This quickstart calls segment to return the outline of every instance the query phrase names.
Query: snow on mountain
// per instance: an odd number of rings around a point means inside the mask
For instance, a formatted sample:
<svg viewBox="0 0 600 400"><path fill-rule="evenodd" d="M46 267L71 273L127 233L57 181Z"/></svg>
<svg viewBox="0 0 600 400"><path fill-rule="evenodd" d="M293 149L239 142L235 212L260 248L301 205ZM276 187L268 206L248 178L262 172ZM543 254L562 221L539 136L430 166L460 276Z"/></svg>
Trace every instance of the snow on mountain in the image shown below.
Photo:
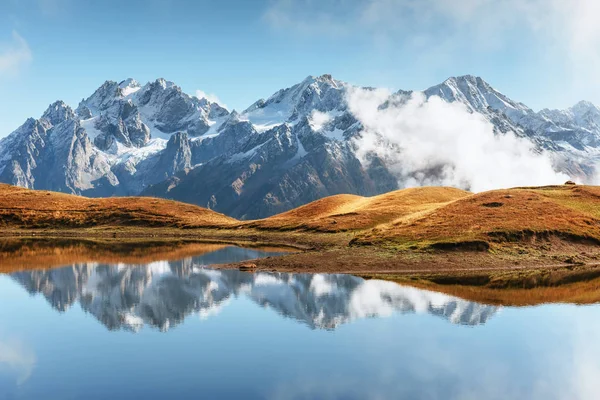
<svg viewBox="0 0 600 400"><path fill-rule="evenodd" d="M515 102L496 90L481 78L468 75L460 77L452 77L441 84L425 90L427 96L436 95L450 102L458 101L466 105L471 112L478 112L487 116L491 120L490 112L505 116L510 120L510 129L516 132L527 131L528 135L537 138L550 140L549 146L558 142L565 142L576 149L581 150L600 147L600 109L591 103L583 101L566 110L552 110L544 109L537 113L521 103ZM563 147L564 151L571 149Z"/></svg>
<svg viewBox="0 0 600 400"><path fill-rule="evenodd" d="M39 120L30 119L21 127L0 142L0 181L32 188L57 190L94 196L137 194L148 185L167 178L177 171L173 170L173 165L189 169L190 162L179 160L165 160L165 153L192 158L185 152L167 151L169 139L178 132L185 133L185 143L176 143L183 147L188 146L188 136L199 136L216 126L220 126L230 113L218 104L184 94L174 83L160 79L142 86L132 78L121 82L107 81L86 99L82 100L75 111L59 100L50 105Z"/></svg>
<svg viewBox="0 0 600 400"><path fill-rule="evenodd" d="M580 150L585 150L586 147L600 148L600 109L589 102L583 101L566 110L553 110L545 109L536 114L537 119L524 123L529 127L540 135L544 135L555 141L563 141Z"/></svg>
<svg viewBox="0 0 600 400"><path fill-rule="evenodd" d="M473 112L486 113L489 108L501 112L507 116L513 121L517 121L524 116L534 112L523 104L513 101L506 96L496 90L481 78L470 75L455 77L449 78L441 84L425 90L427 97L434 96L438 96L449 102L453 102L457 101L464 104Z"/></svg>
<svg viewBox="0 0 600 400"><path fill-rule="evenodd" d="M263 129L279 125L285 122L293 123L298 121L303 116L309 115L314 109L321 112L342 111L346 109L344 96L348 85L343 82L335 80L329 74L318 77L309 76L301 82L289 88L278 91L266 100L262 99L255 103L242 113L242 117Z"/></svg>
<svg viewBox="0 0 600 400"><path fill-rule="evenodd" d="M92 196L135 195L140 193L191 202L240 218L260 218L290 209L325 196L342 193L373 195L399 188L398 180L384 159L374 154L358 159L355 139L362 136L363 126L346 103L350 92L361 89L326 75L315 77L309 76L300 83L278 91L265 100L259 100L241 113L231 112L214 102L186 94L174 83L161 78L143 85L132 79L105 82L91 96L82 100L75 111L61 101L53 103L39 119L30 119L13 133L0 140L0 181L31 188L57 190ZM600 109L589 102L582 102L566 110L543 110L537 113L521 103L512 100L495 89L481 78L468 75L451 78L424 91L426 98L437 96L448 102L461 102L470 113L478 113L492 124L497 135L511 132L531 142L538 151L544 151L552 157L555 167L582 181L590 181L600 160ZM403 106L414 93L402 90L382 100L381 108Z"/></svg>

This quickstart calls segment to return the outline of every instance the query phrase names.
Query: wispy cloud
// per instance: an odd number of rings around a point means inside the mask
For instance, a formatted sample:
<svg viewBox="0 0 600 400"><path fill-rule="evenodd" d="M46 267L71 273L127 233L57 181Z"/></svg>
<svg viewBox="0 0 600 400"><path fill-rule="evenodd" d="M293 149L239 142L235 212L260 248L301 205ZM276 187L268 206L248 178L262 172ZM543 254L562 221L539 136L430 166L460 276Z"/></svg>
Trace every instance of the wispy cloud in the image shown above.
<svg viewBox="0 0 600 400"><path fill-rule="evenodd" d="M276 29L311 35L328 34L332 36L357 35L370 37L375 45L391 43L397 51L400 46L414 54L417 59L440 59L440 54L455 54L459 57L471 51L494 51L500 48L508 48L529 41L535 43L535 52L548 54L555 62L564 64L571 80L600 85L600 75L596 72L600 64L600 2L596 0L371 0L272 0L264 14L264 20Z"/></svg>
<svg viewBox="0 0 600 400"><path fill-rule="evenodd" d="M26 40L19 35L16 31L13 31L12 36L12 40L9 42L4 44L0 43L0 78L4 76L13 76L17 74L27 65L31 62L33 58L32 53Z"/></svg>
<svg viewBox="0 0 600 400"><path fill-rule="evenodd" d="M223 107L227 108L227 107L215 94L207 93L201 90L196 90L196 94L195 92L196 97L200 99L204 98L210 102L212 103L216 103Z"/></svg>
<svg viewBox="0 0 600 400"><path fill-rule="evenodd" d="M67 4L71 0L37 0L39 8L43 15L50 17L54 17L59 15L67 9Z"/></svg>

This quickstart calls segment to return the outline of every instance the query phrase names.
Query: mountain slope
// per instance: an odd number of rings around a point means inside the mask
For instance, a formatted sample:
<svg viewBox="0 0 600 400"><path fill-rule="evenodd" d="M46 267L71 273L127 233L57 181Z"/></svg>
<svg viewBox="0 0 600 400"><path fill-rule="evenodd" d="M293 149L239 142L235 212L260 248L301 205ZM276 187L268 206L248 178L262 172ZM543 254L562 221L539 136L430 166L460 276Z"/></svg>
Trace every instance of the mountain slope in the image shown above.
<svg viewBox="0 0 600 400"><path fill-rule="evenodd" d="M172 176L177 171L191 167L190 138L204 134L221 123L230 113L215 103L189 96L173 83L160 79L142 86L131 78L120 83L107 81L88 98L83 100L75 111L61 101L52 104L39 120L30 119L22 126L0 142L0 181L29 188L46 189L93 196L130 195L137 194L148 185Z"/></svg>
<svg viewBox="0 0 600 400"><path fill-rule="evenodd" d="M575 186L565 185L534 188L518 188L485 192L462 198L434 209L415 219L380 225L376 229L363 235L355 242L368 244L377 243L418 244L425 247L431 245L437 248L449 249L462 247L483 250L490 248L493 243L519 243L542 244L546 241L553 240L587 244L594 246L600 245L600 186Z"/></svg>
<svg viewBox="0 0 600 400"><path fill-rule="evenodd" d="M161 183L149 186L142 194L191 202L240 218L253 219L266 217L330 195L348 193L363 195L374 195L398 188L396 180L381 162L375 158L370 165L364 165L357 159L351 142L346 140L359 132L360 124L347 110L345 96L349 86L326 75L316 78L310 77L289 89L279 91L267 100L261 100L240 115L233 114L218 131L218 137L201 140L193 151L201 156L194 161L202 164L190 171L184 171ZM229 146L225 149L219 141L226 142ZM220 155L215 147L225 150Z"/></svg>

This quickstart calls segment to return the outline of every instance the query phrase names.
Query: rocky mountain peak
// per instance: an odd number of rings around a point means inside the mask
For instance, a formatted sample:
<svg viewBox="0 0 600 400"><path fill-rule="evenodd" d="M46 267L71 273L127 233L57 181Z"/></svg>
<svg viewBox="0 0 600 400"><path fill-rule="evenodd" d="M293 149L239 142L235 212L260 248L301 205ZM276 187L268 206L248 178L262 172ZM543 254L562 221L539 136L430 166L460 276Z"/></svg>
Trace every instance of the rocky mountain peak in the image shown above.
<svg viewBox="0 0 600 400"><path fill-rule="evenodd" d="M463 75L465 76L452 77L448 78L441 84L432 87L424 91L426 97L438 96L444 100L450 102L459 102L465 105L472 112L479 112L485 114L489 114L488 109L505 114L513 122L517 122L529 114L534 112L523 104L512 100L492 87L491 85L481 78L473 75Z"/></svg>
<svg viewBox="0 0 600 400"><path fill-rule="evenodd" d="M286 89L279 90L266 100L261 99L244 111L243 115L252 122L261 125L272 125L296 121L309 114L314 110L325 112L336 110L341 111L346 109L345 95L348 85L335 79L330 75L326 74L318 77L309 76L299 83Z"/></svg>
<svg viewBox="0 0 600 400"><path fill-rule="evenodd" d="M103 110L109 107L114 101L114 99L121 96L121 89L116 81L107 80L89 97L80 102L76 111L78 115L85 115L90 117L93 115L98 115Z"/></svg>
<svg viewBox="0 0 600 400"><path fill-rule="evenodd" d="M141 87L141 86L138 81L132 78L128 78L128 79L121 81L118 85L120 90L119 91L121 96L125 97L138 91Z"/></svg>
<svg viewBox="0 0 600 400"><path fill-rule="evenodd" d="M572 107L570 109L576 117L577 116L582 116L586 114L591 113L600 115L600 110L596 105L591 102L587 101L580 101Z"/></svg>
<svg viewBox="0 0 600 400"><path fill-rule="evenodd" d="M163 78L159 78L155 80L152 85L155 87L159 87L163 89L164 90L171 88L178 88L178 86L173 82L167 80Z"/></svg>
<svg viewBox="0 0 600 400"><path fill-rule="evenodd" d="M136 80L132 78L127 78L119 83L119 87L121 88L134 87L141 87L140 83Z"/></svg>
<svg viewBox="0 0 600 400"><path fill-rule="evenodd" d="M59 100L51 104L48 108L44 113L41 118L46 120L53 125L57 125L69 119L75 118L75 114L73 110L67 105L62 101Z"/></svg>

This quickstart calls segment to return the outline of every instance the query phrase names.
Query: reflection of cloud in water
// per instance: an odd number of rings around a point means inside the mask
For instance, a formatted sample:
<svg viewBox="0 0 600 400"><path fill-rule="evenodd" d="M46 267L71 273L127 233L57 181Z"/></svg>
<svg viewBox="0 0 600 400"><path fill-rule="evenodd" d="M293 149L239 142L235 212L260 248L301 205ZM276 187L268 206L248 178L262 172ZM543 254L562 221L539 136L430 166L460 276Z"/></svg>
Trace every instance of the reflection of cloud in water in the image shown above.
<svg viewBox="0 0 600 400"><path fill-rule="evenodd" d="M600 320L578 320L572 328L573 336L571 362L563 366L566 373L573 377L564 388L563 398L578 400L579 399L596 399L600 398L600 342L597 340L600 333Z"/></svg>
<svg viewBox="0 0 600 400"><path fill-rule="evenodd" d="M441 399L455 400L478 399L494 400L513 399L544 400L590 400L600 398L600 343L597 339L600 331L600 321L590 321L594 313L591 309L568 307L569 317L556 312L540 316L532 310L519 309L519 312L530 313L530 317L539 316L541 326L531 327L523 319L512 320L514 331L523 335L503 339L501 331L483 333L475 340L463 342L464 335L445 335L438 332L412 331L402 334L397 330L377 331L377 341L386 349L386 353L366 351L377 347L369 343L353 342L353 351L361 355L361 367L340 373L335 370L328 371L298 368L289 374L290 378L268 388L264 398L276 400L325 399ZM546 325L545 317L554 322L561 321L568 326L555 329ZM546 332L548 337L539 337Z"/></svg>
<svg viewBox="0 0 600 400"><path fill-rule="evenodd" d="M6 368L10 371L16 373L17 377L17 384L22 384L30 377L36 362L36 356L32 349L28 347L19 340L17 339L4 339L0 338L0 370Z"/></svg>
<svg viewBox="0 0 600 400"><path fill-rule="evenodd" d="M136 331L147 324L165 331L182 322L187 315L196 314L202 319L217 314L231 299L242 295L248 297L261 306L267 306L283 316L297 320L312 328L335 329L340 324L363 318L388 316L394 313L425 313L439 316L453 323L471 325L483 324L497 311L496 307L482 305L442 294L401 286L393 282L366 280L348 275L265 273L252 274L235 270L221 271L206 269L192 257L181 261L154 263L142 266L81 264L59 269L29 271L12 274L13 279L19 282L31 293L41 293L57 310L64 311L77 301L86 312L91 313L109 329L125 329Z"/></svg>

